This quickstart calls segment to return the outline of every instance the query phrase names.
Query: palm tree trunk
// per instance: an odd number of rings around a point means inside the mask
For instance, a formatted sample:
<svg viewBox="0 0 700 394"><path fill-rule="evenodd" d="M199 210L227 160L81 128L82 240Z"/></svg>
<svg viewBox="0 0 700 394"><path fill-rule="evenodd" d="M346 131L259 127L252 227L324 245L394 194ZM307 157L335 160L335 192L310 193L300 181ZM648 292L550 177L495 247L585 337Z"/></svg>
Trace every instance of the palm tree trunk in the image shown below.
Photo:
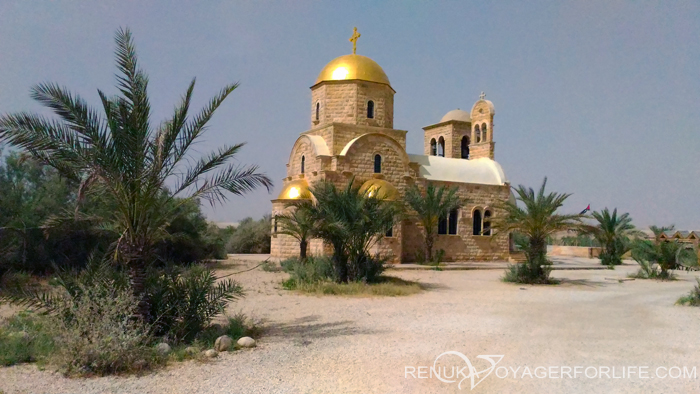
<svg viewBox="0 0 700 394"><path fill-rule="evenodd" d="M142 320L146 321L149 319L150 309L150 303L147 296L145 283L146 281L146 269L144 261L141 259L133 259L128 262L129 277L133 296L138 300L138 304L136 312L136 317Z"/></svg>
<svg viewBox="0 0 700 394"><path fill-rule="evenodd" d="M426 263L428 263L432 262L432 251L434 244L434 238L432 234L428 234L430 235L426 235L425 242L426 249L425 251L425 255Z"/></svg>
<svg viewBox="0 0 700 394"><path fill-rule="evenodd" d="M300 241L300 261L304 262L306 260L307 256L307 248L308 242L306 239L302 239L304 240Z"/></svg>

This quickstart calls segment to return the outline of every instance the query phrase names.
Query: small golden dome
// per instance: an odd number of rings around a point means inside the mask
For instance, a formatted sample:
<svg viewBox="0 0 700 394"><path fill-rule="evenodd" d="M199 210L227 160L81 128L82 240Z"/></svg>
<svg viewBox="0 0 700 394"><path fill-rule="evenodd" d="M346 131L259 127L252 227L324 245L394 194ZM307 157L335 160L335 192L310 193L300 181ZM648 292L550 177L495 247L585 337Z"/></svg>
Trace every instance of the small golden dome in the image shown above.
<svg viewBox="0 0 700 394"><path fill-rule="evenodd" d="M309 190L309 186L306 180L302 179L293 181L284 186L278 198L279 199L307 199L311 197Z"/></svg>
<svg viewBox="0 0 700 394"><path fill-rule="evenodd" d="M314 85L324 81L341 80L351 80L355 79L385 84L391 86L388 77L380 66L373 60L364 56L353 54L348 54L337 58L328 63L323 69L319 75Z"/></svg>
<svg viewBox="0 0 700 394"><path fill-rule="evenodd" d="M393 185L386 181L378 179L373 179L364 183L360 188L360 193L366 193L370 197L375 197L379 199L393 201L398 200L400 196L398 191Z"/></svg>

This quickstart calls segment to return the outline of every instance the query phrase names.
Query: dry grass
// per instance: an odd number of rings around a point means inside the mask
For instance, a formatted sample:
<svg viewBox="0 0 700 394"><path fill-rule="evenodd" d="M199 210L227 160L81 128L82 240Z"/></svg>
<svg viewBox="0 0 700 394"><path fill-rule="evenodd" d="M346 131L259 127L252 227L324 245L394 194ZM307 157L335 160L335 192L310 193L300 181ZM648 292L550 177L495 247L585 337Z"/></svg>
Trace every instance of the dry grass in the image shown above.
<svg viewBox="0 0 700 394"><path fill-rule="evenodd" d="M369 284L360 282L343 283L341 284L329 281L320 281L312 283L303 283L292 286L284 286L292 290L296 290L306 294L327 295L360 296L388 296L392 297L399 296L406 296L416 294L424 290L424 287L418 282L407 281L399 278L387 276L382 276L380 283Z"/></svg>

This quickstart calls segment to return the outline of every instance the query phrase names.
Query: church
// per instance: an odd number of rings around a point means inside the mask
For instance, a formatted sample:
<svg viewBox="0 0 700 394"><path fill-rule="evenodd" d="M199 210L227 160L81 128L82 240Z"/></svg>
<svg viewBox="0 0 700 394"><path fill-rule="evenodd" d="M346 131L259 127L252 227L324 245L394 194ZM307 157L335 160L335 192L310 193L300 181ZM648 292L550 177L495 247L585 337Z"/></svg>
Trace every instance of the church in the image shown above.
<svg viewBox="0 0 700 394"><path fill-rule="evenodd" d="M502 213L496 204L510 199L510 185L501 167L494 159L494 105L482 93L469 112L458 109L448 111L437 123L424 127L424 154L408 154L406 144L406 130L394 129L394 88L384 70L373 59L355 54L358 35L356 28L352 37L353 53L333 59L321 71L311 88L310 129L301 133L291 149L282 191L272 202L272 223L271 256L281 258L299 256L299 243L289 235L278 234L275 216L284 212L288 203L296 199L306 197L309 186L324 178L343 188L352 178L364 190L378 190L386 199L401 199L407 187L415 184L422 190L429 183L459 188L458 194L467 203L439 222L434 251L444 250L443 261L503 261L509 259L510 242L508 234L492 234L490 226L492 220ZM391 257L393 263L415 262L423 252L424 239L420 222L410 215L397 224L372 250ZM309 253L316 255L330 254L331 249L320 240L312 240L309 244Z"/></svg>

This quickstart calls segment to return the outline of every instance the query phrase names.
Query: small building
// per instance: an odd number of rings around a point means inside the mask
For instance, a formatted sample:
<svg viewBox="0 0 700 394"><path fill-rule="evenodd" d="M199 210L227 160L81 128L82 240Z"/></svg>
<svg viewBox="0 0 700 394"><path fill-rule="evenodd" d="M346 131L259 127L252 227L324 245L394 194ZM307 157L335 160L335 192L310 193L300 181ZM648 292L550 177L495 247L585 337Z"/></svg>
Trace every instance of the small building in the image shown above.
<svg viewBox="0 0 700 394"><path fill-rule="evenodd" d="M422 189L428 184L455 186L467 204L440 221L434 251L444 250L443 261L480 261L507 260L509 256L509 234L492 235L490 221L502 214L497 204L510 199L510 185L501 166L494 159L494 106L482 93L469 112L458 109L449 111L437 123L424 127L424 154L407 154L406 131L394 129L394 89L383 69L371 58L352 54L337 57L324 67L311 87L310 115L310 129L301 133L291 149L283 188L278 198L272 201L273 232L271 244L271 256L281 258L299 255L298 242L292 237L277 233L276 216L284 212L289 201L308 197L308 186L320 180L329 180L341 188L353 178L364 190L379 189L390 199L401 199L406 188L414 184ZM410 217L397 224L375 247L374 251L391 256L394 262L414 262L422 252L424 243L422 227L416 217ZM316 255L330 253L330 247L319 240L309 242L309 252Z"/></svg>

